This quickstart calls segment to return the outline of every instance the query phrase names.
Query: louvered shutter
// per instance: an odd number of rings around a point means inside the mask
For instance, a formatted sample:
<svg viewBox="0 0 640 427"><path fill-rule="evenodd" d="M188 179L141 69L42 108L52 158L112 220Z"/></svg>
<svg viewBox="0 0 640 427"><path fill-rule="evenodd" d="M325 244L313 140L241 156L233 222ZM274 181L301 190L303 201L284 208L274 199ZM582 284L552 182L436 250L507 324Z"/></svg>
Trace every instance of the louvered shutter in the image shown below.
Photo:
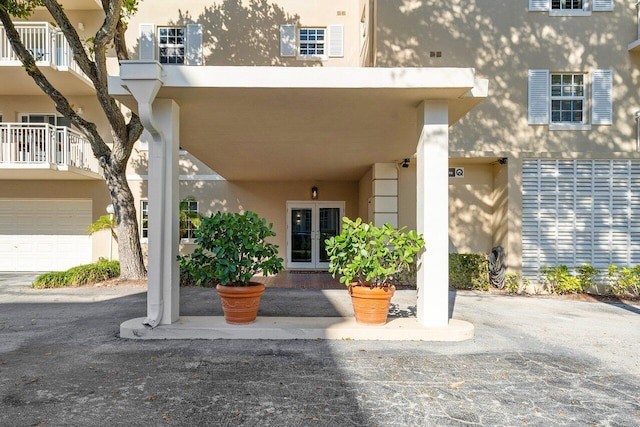
<svg viewBox="0 0 640 427"><path fill-rule="evenodd" d="M529 10L532 11L547 11L550 9L549 4L549 0L529 0Z"/></svg>
<svg viewBox="0 0 640 427"><path fill-rule="evenodd" d="M331 25L327 27L329 39L328 57L344 57L344 29L343 25Z"/></svg>
<svg viewBox="0 0 640 427"><path fill-rule="evenodd" d="M593 4L592 10L595 11L613 11L614 9L614 0L592 0Z"/></svg>
<svg viewBox="0 0 640 427"><path fill-rule="evenodd" d="M610 263L620 266L632 266L640 264L640 217L634 214L640 207L640 162L636 160L528 160L523 160L522 238L523 276L534 279L539 277L539 269L544 266L553 266L562 264L573 267L587 263L604 271Z"/></svg>
<svg viewBox="0 0 640 427"><path fill-rule="evenodd" d="M282 24L280 27L280 55L284 57L291 57L296 56L296 25L292 24Z"/></svg>
<svg viewBox="0 0 640 427"><path fill-rule="evenodd" d="M529 70L528 85L528 121L530 125L548 124L549 122L550 96L549 85L549 70Z"/></svg>
<svg viewBox="0 0 640 427"><path fill-rule="evenodd" d="M139 29L139 60L154 60L156 55L155 54L156 47L155 38L155 24L140 24Z"/></svg>
<svg viewBox="0 0 640 427"><path fill-rule="evenodd" d="M186 44L185 61L186 65L203 65L203 50L202 27L200 24L187 24L187 35Z"/></svg>
<svg viewBox="0 0 640 427"><path fill-rule="evenodd" d="M591 72L592 98L592 117L591 121L593 125L612 125L612 70L594 70Z"/></svg>

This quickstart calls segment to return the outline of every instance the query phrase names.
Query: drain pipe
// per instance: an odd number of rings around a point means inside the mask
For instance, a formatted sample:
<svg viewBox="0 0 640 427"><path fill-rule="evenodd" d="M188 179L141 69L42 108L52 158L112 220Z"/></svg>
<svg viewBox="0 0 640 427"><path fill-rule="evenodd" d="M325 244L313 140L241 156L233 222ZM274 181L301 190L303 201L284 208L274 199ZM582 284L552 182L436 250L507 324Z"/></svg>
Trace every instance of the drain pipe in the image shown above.
<svg viewBox="0 0 640 427"><path fill-rule="evenodd" d="M158 241L150 241L148 252L148 265L147 317L142 324L153 328L159 325L163 317L164 305L163 297L165 276L163 272L164 247L165 183L166 167L163 154L166 142L165 137L154 120L152 104L162 84L161 76L162 68L157 61L121 61L120 77L123 85L134 97L138 104L138 114L145 129L152 137L149 146L148 175L156 179L149 179L148 192L150 211L154 216L149 223L149 237Z"/></svg>

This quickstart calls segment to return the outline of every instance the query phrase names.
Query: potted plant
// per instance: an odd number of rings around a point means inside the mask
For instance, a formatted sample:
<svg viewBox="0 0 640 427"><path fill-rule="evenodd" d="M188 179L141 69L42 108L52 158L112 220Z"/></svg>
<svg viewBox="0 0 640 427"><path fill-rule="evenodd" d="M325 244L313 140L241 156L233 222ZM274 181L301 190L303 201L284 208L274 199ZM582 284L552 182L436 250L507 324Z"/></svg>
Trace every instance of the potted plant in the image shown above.
<svg viewBox="0 0 640 427"><path fill-rule="evenodd" d="M362 324L381 325L386 323L391 298L395 291L395 286L391 284L392 277L408 270L424 245L424 239L414 231L405 231L405 227L396 230L388 223L379 228L358 218L354 221L344 217L341 234L326 240L326 249L330 260L329 271L334 276L341 275L339 280L347 286L352 299L356 321Z"/></svg>
<svg viewBox="0 0 640 427"><path fill-rule="evenodd" d="M226 323L237 324L251 323L256 319L261 297L264 291L264 284L250 281L253 276L260 273L266 275L279 273L283 268L283 259L278 257L278 247L274 244L267 242L266 239L275 235L270 224L253 212L248 211L242 214L218 212L201 220L199 226L195 231L195 242L198 246L192 254L179 258L182 267L188 271L198 284L217 283L216 288L221 298Z"/></svg>

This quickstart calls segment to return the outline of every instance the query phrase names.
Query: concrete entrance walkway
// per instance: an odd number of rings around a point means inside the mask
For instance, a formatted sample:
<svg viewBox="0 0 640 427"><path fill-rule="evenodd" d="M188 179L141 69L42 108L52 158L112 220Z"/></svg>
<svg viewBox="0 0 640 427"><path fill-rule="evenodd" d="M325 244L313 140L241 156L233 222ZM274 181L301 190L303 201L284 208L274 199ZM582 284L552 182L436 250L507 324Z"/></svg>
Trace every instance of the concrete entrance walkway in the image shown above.
<svg viewBox="0 0 640 427"><path fill-rule="evenodd" d="M627 426L640 425L640 306L459 293L451 294L453 316L473 323L477 331L473 340L457 343L302 340L278 341L250 340L183 340L157 341L123 340L118 337L120 323L144 312L147 297L141 288L91 288L37 291L17 284L0 288L0 426L49 425L285 426ZM214 297L207 297L206 289L183 289L182 310L191 316L217 311ZM322 291L274 289L274 293L287 293L298 302L298 310L305 308L305 298L316 301L312 306L337 313L341 310L322 300ZM283 309L270 299L266 301L269 315Z"/></svg>

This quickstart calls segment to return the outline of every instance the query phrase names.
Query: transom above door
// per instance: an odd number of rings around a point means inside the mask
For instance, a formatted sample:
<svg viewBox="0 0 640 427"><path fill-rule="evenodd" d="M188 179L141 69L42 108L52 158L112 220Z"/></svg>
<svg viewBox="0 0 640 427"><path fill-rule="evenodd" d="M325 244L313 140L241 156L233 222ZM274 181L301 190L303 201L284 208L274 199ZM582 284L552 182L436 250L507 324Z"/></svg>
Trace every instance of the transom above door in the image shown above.
<svg viewBox="0 0 640 427"><path fill-rule="evenodd" d="M345 202L301 202L289 201L287 205L287 260L286 265L288 269L329 269L329 259L326 252L325 240L340 233L342 218L344 216Z"/></svg>

